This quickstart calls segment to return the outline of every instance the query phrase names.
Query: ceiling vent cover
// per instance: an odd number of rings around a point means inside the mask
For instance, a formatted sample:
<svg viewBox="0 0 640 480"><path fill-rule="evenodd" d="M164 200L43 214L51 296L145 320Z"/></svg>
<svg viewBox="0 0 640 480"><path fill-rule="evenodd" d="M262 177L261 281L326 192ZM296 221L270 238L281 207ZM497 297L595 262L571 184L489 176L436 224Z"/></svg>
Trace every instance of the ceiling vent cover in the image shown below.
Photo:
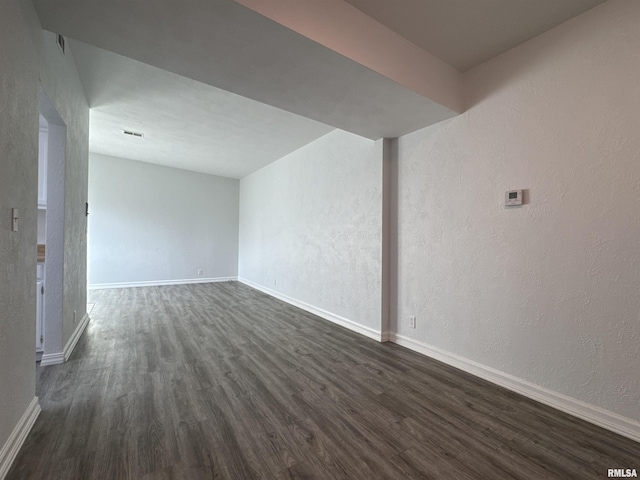
<svg viewBox="0 0 640 480"><path fill-rule="evenodd" d="M126 135L132 136L140 138L144 137L145 136L141 133L127 130L125 130L122 132Z"/></svg>

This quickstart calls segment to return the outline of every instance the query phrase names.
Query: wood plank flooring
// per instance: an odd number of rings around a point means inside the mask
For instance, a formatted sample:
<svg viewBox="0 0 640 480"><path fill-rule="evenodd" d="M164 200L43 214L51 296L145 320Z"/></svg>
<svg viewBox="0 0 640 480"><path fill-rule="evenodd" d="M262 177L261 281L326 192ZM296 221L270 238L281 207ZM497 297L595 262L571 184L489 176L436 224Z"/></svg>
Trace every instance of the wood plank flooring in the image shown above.
<svg viewBox="0 0 640 480"><path fill-rule="evenodd" d="M379 344L235 282L224 283L92 291L89 301L95 304L90 325L67 364L37 369L37 391L43 410L8 476L8 480L41 479L325 479L604 479L609 468L640 468L640 444L633 442L393 344Z"/></svg>

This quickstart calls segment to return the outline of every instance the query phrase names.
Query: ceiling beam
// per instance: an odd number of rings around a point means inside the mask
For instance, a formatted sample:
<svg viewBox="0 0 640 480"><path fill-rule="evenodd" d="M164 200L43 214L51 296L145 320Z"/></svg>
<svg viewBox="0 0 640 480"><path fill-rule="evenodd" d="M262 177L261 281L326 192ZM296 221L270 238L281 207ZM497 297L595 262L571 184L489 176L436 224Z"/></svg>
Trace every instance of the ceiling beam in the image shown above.
<svg viewBox="0 0 640 480"><path fill-rule="evenodd" d="M342 0L233 0L238 3L336 52L457 113L462 113L461 82L461 74L456 69L422 49Z"/></svg>

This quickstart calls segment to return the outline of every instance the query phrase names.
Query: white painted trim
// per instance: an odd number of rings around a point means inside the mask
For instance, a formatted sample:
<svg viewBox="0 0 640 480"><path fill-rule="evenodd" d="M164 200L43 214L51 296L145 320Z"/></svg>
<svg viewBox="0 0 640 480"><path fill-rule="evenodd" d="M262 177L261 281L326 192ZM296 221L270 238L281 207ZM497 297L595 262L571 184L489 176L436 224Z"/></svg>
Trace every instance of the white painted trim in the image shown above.
<svg viewBox="0 0 640 480"><path fill-rule="evenodd" d="M93 284L88 286L89 290L100 289L125 288L156 286L163 286L174 285L189 284L212 283L222 282L237 281L238 277L217 277L213 278L180 279L168 280L153 281L131 282L114 283L98 284Z"/></svg>
<svg viewBox="0 0 640 480"><path fill-rule="evenodd" d="M64 361L67 361L71 355L88 324L90 320L89 314L85 313L81 321L77 326L75 330L72 335L67 342L63 350L64 356Z"/></svg>
<svg viewBox="0 0 640 480"><path fill-rule="evenodd" d="M65 362L65 357L64 352L56 352L58 353L44 354L43 353L40 364L41 367L61 364Z"/></svg>
<svg viewBox="0 0 640 480"><path fill-rule="evenodd" d="M246 279L238 277L238 281L248 286L313 314L360 334L377 341L381 341L381 332L360 324L307 303L293 298L286 295L263 286Z"/></svg>
<svg viewBox="0 0 640 480"><path fill-rule="evenodd" d="M75 348L76 345L83 333L91 318L86 313L67 342L62 352L43 354L40 363L41 367L61 364L67 361Z"/></svg>
<svg viewBox="0 0 640 480"><path fill-rule="evenodd" d="M15 459L35 422L41 410L37 397L34 397L27 408L4 445L0 451L0 480L5 478L12 464Z"/></svg>
<svg viewBox="0 0 640 480"><path fill-rule="evenodd" d="M556 392L500 371L438 348L392 332L389 339L395 343L435 359L522 395L584 420L631 439L640 442L640 422L631 419L565 395Z"/></svg>

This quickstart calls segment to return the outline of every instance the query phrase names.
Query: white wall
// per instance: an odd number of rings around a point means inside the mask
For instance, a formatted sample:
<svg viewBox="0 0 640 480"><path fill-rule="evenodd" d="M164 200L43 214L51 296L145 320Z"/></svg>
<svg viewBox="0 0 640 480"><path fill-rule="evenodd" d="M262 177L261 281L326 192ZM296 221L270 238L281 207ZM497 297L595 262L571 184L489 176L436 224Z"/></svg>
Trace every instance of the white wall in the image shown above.
<svg viewBox="0 0 640 480"><path fill-rule="evenodd" d="M38 81L40 37L39 22L31 6L19 0L0 1L0 97L2 104L0 118L0 164L2 171L0 175L0 366L0 454L8 452L14 430L35 396L35 365L36 265L38 134ZM10 232L11 208L19 208L19 232ZM0 478L11 457L0 455Z"/></svg>
<svg viewBox="0 0 640 480"><path fill-rule="evenodd" d="M82 313L86 307L84 232L84 200L86 193L86 174L89 112L71 53L63 58L48 42L53 36L42 32L38 18L30 1L8 0L0 3L0 97L3 103L0 118L0 143L2 174L0 178L0 218L10 219L10 208L18 208L20 213L19 232L11 232L9 221L0 221L0 365L0 442L0 479L4 474L38 411L35 395L35 324L36 246L37 238L38 140L39 128L38 99L40 88L44 88L69 127L66 140L67 166L73 171L66 177L64 229L64 283L66 316L61 337L63 343L70 337L74 329L71 312L76 308Z"/></svg>
<svg viewBox="0 0 640 480"><path fill-rule="evenodd" d="M60 363L63 359L64 344L63 333L65 323L69 326L74 326L73 316L65 322L64 308L65 298L64 294L65 276L65 181L67 154L66 141L69 132L64 122L60 117L50 98L45 93L41 91L39 101L40 113L46 112L48 118L47 161L47 224L45 241L46 247L46 265L44 281L46 294L44 298L44 354L41 360L41 365ZM81 308L81 315L85 309Z"/></svg>
<svg viewBox="0 0 640 480"><path fill-rule="evenodd" d="M456 118L399 139L398 295L398 335L447 352L637 421L640 417L640 109L640 1L622 0L605 4L469 72L465 77L470 110ZM513 188L529 189L529 203L521 208L505 209L504 191ZM417 329L409 329L406 319L417 314Z"/></svg>
<svg viewBox="0 0 640 480"><path fill-rule="evenodd" d="M48 293L52 294L54 288L62 292L62 332L56 324L55 335L51 335L51 325L47 324L45 312L45 355L60 353L74 333L86 311L86 276L87 254L85 204L87 199L89 119L89 108L71 50L67 48L66 55L62 55L57 46L55 33L41 31L42 46L40 79L42 87L51 101L66 128L66 140L60 148L66 151L64 177L57 180L58 185L53 184L60 172L48 171L47 194L47 272ZM48 264L62 266L62 285L52 285L48 280L53 271ZM52 236L63 244L58 248L49 244ZM50 139L53 130L61 127L50 123ZM53 235L52 229L59 231L59 235ZM62 222L63 228L55 227ZM50 154L53 146L49 144ZM44 302L49 303L50 296ZM74 320L74 310L77 314Z"/></svg>
<svg viewBox="0 0 640 480"><path fill-rule="evenodd" d="M382 151L382 142L374 142L352 134L336 130L283 158L240 180L240 241L239 276L243 279L324 311L354 324L364 333L380 337L381 311Z"/></svg>
<svg viewBox="0 0 640 480"><path fill-rule="evenodd" d="M89 191L90 214L89 219L89 286L140 283L167 282L185 280L198 280L237 277L239 180L231 179L91 153L90 158ZM197 275L202 268L203 276Z"/></svg>

